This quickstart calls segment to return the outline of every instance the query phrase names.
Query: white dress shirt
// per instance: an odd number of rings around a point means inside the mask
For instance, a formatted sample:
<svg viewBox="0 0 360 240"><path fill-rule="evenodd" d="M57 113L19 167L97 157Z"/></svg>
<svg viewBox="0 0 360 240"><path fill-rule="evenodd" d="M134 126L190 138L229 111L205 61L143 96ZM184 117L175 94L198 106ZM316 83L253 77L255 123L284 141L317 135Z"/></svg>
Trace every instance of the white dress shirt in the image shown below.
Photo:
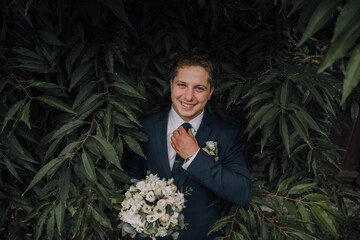
<svg viewBox="0 0 360 240"><path fill-rule="evenodd" d="M185 121L178 115L172 105L170 112L169 112L167 128L167 146L169 162L170 167L172 170L175 161L176 153L176 152L171 145L171 135L172 137L174 131L180 127ZM199 128L204 114L204 109L198 116L193 119L189 121L192 127L191 129L194 136L195 136ZM185 169L187 169L192 162L193 160L196 156L200 149L200 147L195 154L185 163L181 166Z"/></svg>

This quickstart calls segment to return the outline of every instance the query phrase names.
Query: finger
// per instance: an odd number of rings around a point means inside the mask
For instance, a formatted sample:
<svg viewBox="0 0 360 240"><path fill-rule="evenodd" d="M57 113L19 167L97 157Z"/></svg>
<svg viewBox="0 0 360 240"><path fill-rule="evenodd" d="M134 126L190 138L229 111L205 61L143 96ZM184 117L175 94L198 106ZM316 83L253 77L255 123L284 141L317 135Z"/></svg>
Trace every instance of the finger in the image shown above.
<svg viewBox="0 0 360 240"><path fill-rule="evenodd" d="M171 143L172 148L177 152L176 145L173 143Z"/></svg>
<svg viewBox="0 0 360 240"><path fill-rule="evenodd" d="M172 144L176 144L176 138L173 136L171 136L171 140Z"/></svg>
<svg viewBox="0 0 360 240"><path fill-rule="evenodd" d="M176 131L180 134L181 134L186 130L181 126L176 130L174 131Z"/></svg>
<svg viewBox="0 0 360 240"><path fill-rule="evenodd" d="M187 133L191 136L193 137L194 136L192 131L191 128L190 128Z"/></svg>

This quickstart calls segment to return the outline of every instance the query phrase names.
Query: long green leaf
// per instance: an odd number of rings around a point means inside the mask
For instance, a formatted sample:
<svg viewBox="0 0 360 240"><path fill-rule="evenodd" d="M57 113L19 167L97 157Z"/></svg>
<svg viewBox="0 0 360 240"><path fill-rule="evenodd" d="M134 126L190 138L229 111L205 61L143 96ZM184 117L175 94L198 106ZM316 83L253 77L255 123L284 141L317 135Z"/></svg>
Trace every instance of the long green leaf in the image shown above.
<svg viewBox="0 0 360 240"><path fill-rule="evenodd" d="M305 206L302 202L298 203L298 209L301 216L304 221L308 222L312 222L310 212ZM314 226L313 226L310 224L305 224L306 228L312 232L314 232Z"/></svg>
<svg viewBox="0 0 360 240"><path fill-rule="evenodd" d="M343 86L341 102L341 106L345 101L354 88L359 84L360 80L360 43L353 51L351 55L350 59L347 65L345 75Z"/></svg>
<svg viewBox="0 0 360 240"><path fill-rule="evenodd" d="M336 38L331 40L331 44L328 51L326 53L324 60L320 66L318 70L318 72L322 72L327 68L333 64L336 60L344 56L351 47L355 44L357 39L359 39L360 35L360 22L358 18L355 18L349 26L349 27L345 29L345 31ZM360 9L357 14L359 15L360 13Z"/></svg>
<svg viewBox="0 0 360 240"><path fill-rule="evenodd" d="M3 155L3 157L5 160L5 164L7 168L13 176L17 179L22 183L23 183L17 172L15 168L11 162L6 156L7 155Z"/></svg>
<svg viewBox="0 0 360 240"><path fill-rule="evenodd" d="M24 122L28 127L30 129L31 129L31 125L29 120L30 114L30 105L31 101L29 101L29 102L25 104L25 106L21 109L20 116L19 120Z"/></svg>
<svg viewBox="0 0 360 240"><path fill-rule="evenodd" d="M38 240L41 236L44 224L50 211L52 208L52 206L50 206L45 209L45 211L44 209L40 216L37 220L35 227L35 231L34 238L36 240Z"/></svg>
<svg viewBox="0 0 360 240"><path fill-rule="evenodd" d="M296 114L297 115L306 121L306 122L311 128L320 133L326 136L326 133L320 129L320 128L316 121L311 117L309 113L299 106L297 106L297 109L300 111L295 112Z"/></svg>
<svg viewBox="0 0 360 240"><path fill-rule="evenodd" d="M77 114L74 110L69 107L63 102L57 98L50 96L46 95L42 95L42 96L37 97L37 99L53 107L66 112L74 114Z"/></svg>
<svg viewBox="0 0 360 240"><path fill-rule="evenodd" d="M59 235L61 236L62 229L64 224L65 214L65 208L64 204L60 201L59 201L55 208L55 210L56 222Z"/></svg>
<svg viewBox="0 0 360 240"><path fill-rule="evenodd" d="M56 46L65 46L56 36L51 33L48 32L43 30L38 30L38 33L41 39L43 39L46 43Z"/></svg>
<svg viewBox="0 0 360 240"><path fill-rule="evenodd" d="M208 232L207 235L211 234L209 233L215 232L223 228L224 227L228 224L229 224L230 220L233 216L229 215L231 216L227 216L223 217L222 218L217 220Z"/></svg>
<svg viewBox="0 0 360 240"><path fill-rule="evenodd" d="M111 223L109 219L102 210L98 208L99 207L92 205L94 206L89 205L89 206L91 209L91 214L97 222L98 222L103 226L111 230L112 230L112 228Z"/></svg>
<svg viewBox="0 0 360 240"><path fill-rule="evenodd" d="M333 237L337 239L338 238L338 234L335 228L334 223L334 218L330 215L324 210L319 206L315 205L310 205L311 212L319 226L320 227L330 233Z"/></svg>
<svg viewBox="0 0 360 240"><path fill-rule="evenodd" d="M73 72L71 78L70 87L70 91L73 87L77 86L80 81L85 75L93 65L94 64L92 60L90 60L86 62L81 64L82 65L77 66Z"/></svg>
<svg viewBox="0 0 360 240"><path fill-rule="evenodd" d="M25 82L30 84L26 87L29 88L37 88L54 89L63 89L65 88L56 84L42 81L36 80L28 80Z"/></svg>
<svg viewBox="0 0 360 240"><path fill-rule="evenodd" d="M290 157L290 146L289 135L288 131L287 120L282 113L281 116L279 118L279 127L280 135L283 141L284 145L289 157Z"/></svg>
<svg viewBox="0 0 360 240"><path fill-rule="evenodd" d="M108 141L110 136L111 120L111 111L112 107L113 106L109 105L108 106L106 109L103 119L104 128L106 137L106 138Z"/></svg>
<svg viewBox="0 0 360 240"><path fill-rule="evenodd" d="M27 99L24 99L19 101L15 104L14 104L6 114L4 120L1 132L2 133L7 124L10 119L12 119L12 118L20 108L21 107L22 107L26 100Z"/></svg>
<svg viewBox="0 0 360 240"><path fill-rule="evenodd" d="M303 198L303 200L310 201L328 201L329 199L329 197L325 195L317 193L311 193L307 195Z"/></svg>
<svg viewBox="0 0 360 240"><path fill-rule="evenodd" d="M281 86L280 105L281 103L282 108L287 107L287 105L288 105L291 92L291 81L288 79L286 79L284 83Z"/></svg>
<svg viewBox="0 0 360 240"><path fill-rule="evenodd" d="M97 179L96 175L95 168L93 161L86 152L85 149L82 154L82 161L84 165L85 169L85 170L91 181L94 181L92 182L97 183Z"/></svg>
<svg viewBox="0 0 360 240"><path fill-rule="evenodd" d="M317 183L309 183L305 184L300 184L296 185L289 190L288 194L300 194L305 192L313 188L316 184Z"/></svg>
<svg viewBox="0 0 360 240"><path fill-rule="evenodd" d="M51 141L58 138L61 138L67 134L74 132L74 130L75 130L84 124L85 124L85 122L80 120L73 120L75 121L68 122L68 123L63 125L62 127L54 132L54 134L50 140Z"/></svg>
<svg viewBox="0 0 360 240"><path fill-rule="evenodd" d="M53 208L50 212L47 223L47 238L50 240L52 240L54 237L55 219L55 217L54 210Z"/></svg>
<svg viewBox="0 0 360 240"><path fill-rule="evenodd" d="M58 183L59 185L59 189L60 199L63 204L66 205L66 202L69 196L70 182L71 177L70 175L70 171L71 170L67 169L61 173Z"/></svg>
<svg viewBox="0 0 360 240"><path fill-rule="evenodd" d="M334 32L333 39L336 39L348 29L354 21L358 21L359 19L360 2L357 0L349 0L341 11L337 19L335 26Z"/></svg>
<svg viewBox="0 0 360 240"><path fill-rule="evenodd" d="M240 223L239 222L239 226L241 230L242 234L244 234L245 235L247 239L251 239L250 234L248 230L245 226L246 225L244 225Z"/></svg>
<svg viewBox="0 0 360 240"><path fill-rule="evenodd" d="M226 108L227 110L230 105L235 103L239 96L241 96L242 88L243 90L243 86L242 84L238 84L233 88L232 88L229 94L229 95L227 103Z"/></svg>
<svg viewBox="0 0 360 240"><path fill-rule="evenodd" d="M307 131L299 121L293 114L288 114L288 116L293 125L295 129L298 133L309 146L312 150L313 146L311 144L310 140L308 136L308 132Z"/></svg>
<svg viewBox="0 0 360 240"><path fill-rule="evenodd" d="M81 208L81 207L77 209L75 213L71 219L71 225L70 230L73 234L72 236L74 239L77 234L84 219L85 208Z"/></svg>
<svg viewBox="0 0 360 240"><path fill-rule="evenodd" d="M135 139L130 136L126 135L123 135L123 138L126 143L130 148L133 151L144 158L145 160L146 158L139 144Z"/></svg>
<svg viewBox="0 0 360 240"><path fill-rule="evenodd" d="M262 106L254 115L255 116L252 116L246 129L246 132L249 132L258 122L262 120L262 118L267 111L274 106L274 103L272 102Z"/></svg>
<svg viewBox="0 0 360 240"><path fill-rule="evenodd" d="M320 29L321 27L325 25L327 21L331 18L333 13L336 9L338 2L337 0L323 0L318 6L315 11L312 15L301 39L299 43L300 46L303 42L304 42Z"/></svg>
<svg viewBox="0 0 360 240"><path fill-rule="evenodd" d="M75 109L86 99L88 98L88 97L98 84L96 81L90 81L85 84L81 85L77 96L76 97L75 102L74 100L72 108Z"/></svg>
<svg viewBox="0 0 360 240"><path fill-rule="evenodd" d="M232 237L231 235L231 240L245 240L244 236L237 232L233 232Z"/></svg>
<svg viewBox="0 0 360 240"><path fill-rule="evenodd" d="M273 97L273 96L270 92L266 92L264 93L263 93L256 95L252 98L250 100L247 104L244 109L246 110L247 109L251 106L257 104L255 103L259 103L262 100L264 100L268 98Z"/></svg>
<svg viewBox="0 0 360 240"><path fill-rule="evenodd" d="M128 108L121 103L115 102L112 101L113 105L121 112L126 114L125 115L129 118L128 119L140 126L140 124L138 120L137 119L136 115Z"/></svg>
<svg viewBox="0 0 360 240"><path fill-rule="evenodd" d="M44 177L51 168L57 164L58 164L64 161L66 159L60 158L55 158L42 167L37 173L31 181L29 185L24 192L23 195L29 190L38 182Z"/></svg>
<svg viewBox="0 0 360 240"><path fill-rule="evenodd" d="M145 99L145 97L139 93L136 89L124 81L120 82L122 83L116 82L115 82L109 86L111 86L114 87L119 93L125 95L133 97L142 98L140 99Z"/></svg>
<svg viewBox="0 0 360 240"><path fill-rule="evenodd" d="M285 193L288 187L293 181L295 177L296 176L292 176L288 178L281 181L279 185L278 183L278 188L276 193L281 195Z"/></svg>
<svg viewBox="0 0 360 240"><path fill-rule="evenodd" d="M122 168L120 164L120 161L116 152L114 148L111 144L111 143L107 141L104 137L97 135L92 136L92 137L99 148L99 149L103 155L104 155L107 160L122 170Z"/></svg>

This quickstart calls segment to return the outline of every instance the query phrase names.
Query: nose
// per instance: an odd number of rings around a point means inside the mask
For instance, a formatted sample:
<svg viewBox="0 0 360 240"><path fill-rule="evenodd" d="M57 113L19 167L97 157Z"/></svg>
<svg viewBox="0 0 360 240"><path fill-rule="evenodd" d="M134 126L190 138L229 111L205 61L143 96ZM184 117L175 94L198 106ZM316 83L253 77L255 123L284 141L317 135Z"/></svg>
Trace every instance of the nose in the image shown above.
<svg viewBox="0 0 360 240"><path fill-rule="evenodd" d="M193 89L190 87L189 86L186 90L185 95L185 100L188 101L192 101L194 96L193 93Z"/></svg>

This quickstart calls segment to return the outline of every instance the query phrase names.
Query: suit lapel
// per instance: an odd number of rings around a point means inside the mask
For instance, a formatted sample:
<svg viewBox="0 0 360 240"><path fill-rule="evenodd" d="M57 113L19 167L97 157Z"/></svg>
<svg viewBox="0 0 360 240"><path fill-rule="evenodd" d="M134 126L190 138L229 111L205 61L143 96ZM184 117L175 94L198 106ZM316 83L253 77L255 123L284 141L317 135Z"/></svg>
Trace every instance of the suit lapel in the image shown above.
<svg viewBox="0 0 360 240"><path fill-rule="evenodd" d="M160 155L158 159L159 163L159 167L160 165L166 178L170 178L172 177L169 163L167 145L167 128L168 116L169 110L165 110L159 117L159 121L156 123L154 123L156 131L155 130L156 137L158 144L157 148L158 147L159 151L158 152Z"/></svg>
<svg viewBox="0 0 360 240"><path fill-rule="evenodd" d="M199 128L195 136L196 139L200 148L204 147L208 138L208 137L212 130L211 125L211 121L209 121L209 115L207 111L204 111L204 116Z"/></svg>

